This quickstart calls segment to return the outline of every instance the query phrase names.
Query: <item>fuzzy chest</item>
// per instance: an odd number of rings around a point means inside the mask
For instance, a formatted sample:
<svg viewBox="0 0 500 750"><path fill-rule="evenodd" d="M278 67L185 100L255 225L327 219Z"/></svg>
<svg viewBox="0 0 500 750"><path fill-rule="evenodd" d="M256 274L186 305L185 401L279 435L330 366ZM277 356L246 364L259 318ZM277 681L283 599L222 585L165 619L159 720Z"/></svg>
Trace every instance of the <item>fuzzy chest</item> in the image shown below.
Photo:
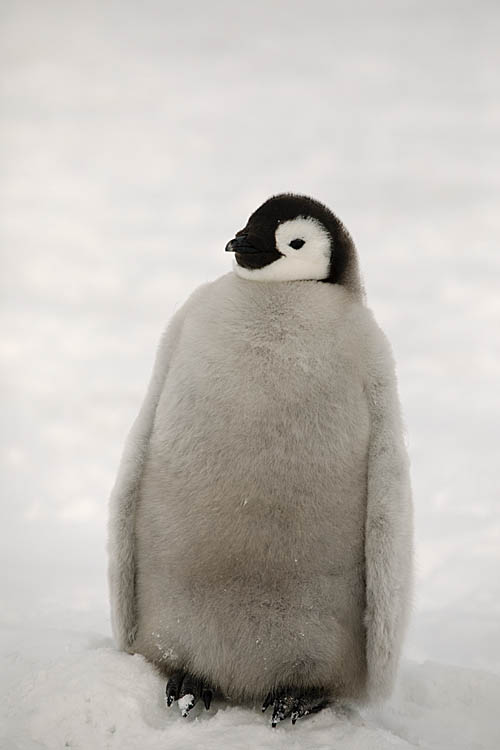
<svg viewBox="0 0 500 750"><path fill-rule="evenodd" d="M153 437L164 446L166 454L200 451L207 461L217 462L226 448L225 461L237 458L242 461L274 455L295 464L321 462L327 455L347 464L354 445L367 439L368 415L363 386L364 363L355 325L350 325L340 304L310 309L310 298L278 294L265 294L266 290L258 289L259 293L249 298L231 298L212 315L203 315L198 311L186 320L159 404Z"/></svg>
<svg viewBox="0 0 500 750"><path fill-rule="evenodd" d="M215 316L194 315L187 319L161 395L143 478L139 522L146 549L156 550L161 568L182 560L183 575L195 581L200 572L217 587L252 578L256 574L255 559L266 569L269 578L296 580L327 576L359 564L362 553L366 484L366 462L369 428L368 412L363 390L362 365L355 339L334 313L311 317L303 301L266 298L263 294L247 304L224 305Z"/></svg>

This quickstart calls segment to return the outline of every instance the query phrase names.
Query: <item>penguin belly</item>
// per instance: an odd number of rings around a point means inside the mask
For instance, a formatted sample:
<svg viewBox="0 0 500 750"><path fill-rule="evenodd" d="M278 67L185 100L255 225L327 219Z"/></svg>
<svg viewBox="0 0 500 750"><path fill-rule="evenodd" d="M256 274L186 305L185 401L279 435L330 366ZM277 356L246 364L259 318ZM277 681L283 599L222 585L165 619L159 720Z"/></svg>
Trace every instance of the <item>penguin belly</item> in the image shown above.
<svg viewBox="0 0 500 750"><path fill-rule="evenodd" d="M310 307L314 282L256 284L230 275L209 286L205 309L189 310L158 404L139 492L136 522L136 579L137 633L133 648L168 673L181 667L207 680L230 700L259 700L273 687L321 688L335 696L354 697L362 695L366 672L363 614L365 609L364 532L369 415L363 390L359 356L349 328L349 301L342 288L319 295L324 307L313 316Z"/></svg>

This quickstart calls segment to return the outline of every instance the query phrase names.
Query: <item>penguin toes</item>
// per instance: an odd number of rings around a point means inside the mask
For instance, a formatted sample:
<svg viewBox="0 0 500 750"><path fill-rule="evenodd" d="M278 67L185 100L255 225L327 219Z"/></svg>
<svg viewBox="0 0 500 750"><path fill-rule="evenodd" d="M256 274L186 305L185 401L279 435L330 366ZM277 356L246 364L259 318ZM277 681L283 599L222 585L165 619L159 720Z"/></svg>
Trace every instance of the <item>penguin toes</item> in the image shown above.
<svg viewBox="0 0 500 750"><path fill-rule="evenodd" d="M208 711L214 694L213 689L207 685L200 679L187 672L181 671L177 671L172 674L169 679L166 686L165 702L167 707L170 707L174 701L178 701L178 706L182 716L186 718L191 710L200 698Z"/></svg>
<svg viewBox="0 0 500 750"><path fill-rule="evenodd" d="M280 722L290 717L293 725L298 719L309 714L318 712L328 705L328 700L320 695L316 690L305 694L299 694L292 690L277 690L269 692L264 701L262 707L263 713L271 704L273 708L271 723L273 728Z"/></svg>

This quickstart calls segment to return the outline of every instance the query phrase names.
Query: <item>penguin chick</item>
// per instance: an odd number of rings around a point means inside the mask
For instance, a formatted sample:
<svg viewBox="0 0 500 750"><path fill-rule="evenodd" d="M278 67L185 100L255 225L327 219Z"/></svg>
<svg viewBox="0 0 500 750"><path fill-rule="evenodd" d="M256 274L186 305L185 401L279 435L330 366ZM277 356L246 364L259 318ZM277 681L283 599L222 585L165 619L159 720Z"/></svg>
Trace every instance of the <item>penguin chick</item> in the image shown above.
<svg viewBox="0 0 500 750"><path fill-rule="evenodd" d="M412 572L412 508L408 464L390 346L364 302L354 243L339 219L322 204L304 196L285 194L266 200L225 248L234 254L233 271L197 289L173 317L161 341L146 397L128 438L111 500L109 532L109 574L113 631L118 647L145 656L168 676L166 703L177 701L186 716L200 697L208 708L214 693L234 701L272 706L272 724L313 713L334 700L380 699L389 695L395 676L410 604Z"/></svg>

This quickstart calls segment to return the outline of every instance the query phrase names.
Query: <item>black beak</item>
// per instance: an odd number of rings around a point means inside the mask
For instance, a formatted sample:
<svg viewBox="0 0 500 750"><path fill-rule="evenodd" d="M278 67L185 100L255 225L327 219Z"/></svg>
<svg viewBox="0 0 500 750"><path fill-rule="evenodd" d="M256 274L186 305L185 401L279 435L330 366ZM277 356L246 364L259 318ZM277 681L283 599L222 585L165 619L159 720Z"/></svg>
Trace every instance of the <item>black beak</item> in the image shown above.
<svg viewBox="0 0 500 750"><path fill-rule="evenodd" d="M239 254L243 254L256 253L262 252L263 251L248 242L248 235L242 234L238 235L227 244L225 250L227 252L234 252Z"/></svg>

